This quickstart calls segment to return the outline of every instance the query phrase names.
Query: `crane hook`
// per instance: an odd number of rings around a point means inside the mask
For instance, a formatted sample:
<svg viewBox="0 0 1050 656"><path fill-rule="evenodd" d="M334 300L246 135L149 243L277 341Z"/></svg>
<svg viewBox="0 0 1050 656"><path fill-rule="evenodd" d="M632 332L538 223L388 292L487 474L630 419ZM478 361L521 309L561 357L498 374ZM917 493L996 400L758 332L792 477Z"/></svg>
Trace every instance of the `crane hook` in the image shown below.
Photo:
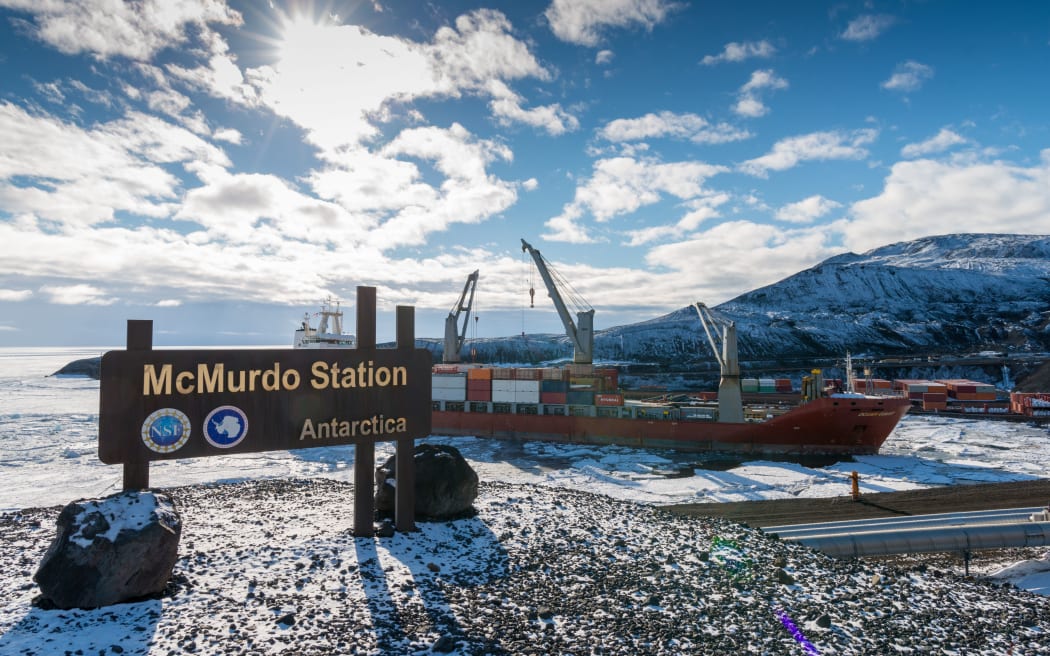
<svg viewBox="0 0 1050 656"><path fill-rule="evenodd" d="M534 308L534 299L535 291L533 287L530 287L529 291L530 299L530 308Z"/></svg>

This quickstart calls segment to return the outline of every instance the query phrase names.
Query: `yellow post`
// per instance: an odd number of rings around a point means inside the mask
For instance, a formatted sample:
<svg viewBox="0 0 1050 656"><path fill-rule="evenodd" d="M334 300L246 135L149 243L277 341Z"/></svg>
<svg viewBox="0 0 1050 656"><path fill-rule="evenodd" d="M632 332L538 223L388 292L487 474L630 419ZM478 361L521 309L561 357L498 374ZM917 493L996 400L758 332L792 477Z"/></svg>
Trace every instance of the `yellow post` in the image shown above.
<svg viewBox="0 0 1050 656"><path fill-rule="evenodd" d="M857 471L851 471L851 493L853 501L858 501L860 497L859 484L859 475Z"/></svg>

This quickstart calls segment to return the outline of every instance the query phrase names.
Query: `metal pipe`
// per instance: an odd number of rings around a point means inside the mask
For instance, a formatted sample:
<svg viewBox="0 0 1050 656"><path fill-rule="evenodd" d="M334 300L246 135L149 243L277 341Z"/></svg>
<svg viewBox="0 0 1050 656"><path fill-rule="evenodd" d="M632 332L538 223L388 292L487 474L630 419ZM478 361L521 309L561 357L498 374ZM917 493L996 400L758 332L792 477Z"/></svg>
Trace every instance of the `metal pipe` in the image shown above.
<svg viewBox="0 0 1050 656"><path fill-rule="evenodd" d="M807 535L845 533L878 530L912 528L913 527L954 526L988 523L1006 523L1012 520L1021 521L1028 521L1032 514L1042 511L1042 507L1000 509L980 511L971 511L883 518L876 518L805 524L772 526L762 528L763 532L770 534L774 533L785 539Z"/></svg>
<svg viewBox="0 0 1050 656"><path fill-rule="evenodd" d="M981 549L1042 546L1050 545L1050 522L1025 522L1006 524L992 524L958 527L931 527L896 530L861 532L846 534L839 533L786 538L839 558L908 553L935 552L968 552Z"/></svg>

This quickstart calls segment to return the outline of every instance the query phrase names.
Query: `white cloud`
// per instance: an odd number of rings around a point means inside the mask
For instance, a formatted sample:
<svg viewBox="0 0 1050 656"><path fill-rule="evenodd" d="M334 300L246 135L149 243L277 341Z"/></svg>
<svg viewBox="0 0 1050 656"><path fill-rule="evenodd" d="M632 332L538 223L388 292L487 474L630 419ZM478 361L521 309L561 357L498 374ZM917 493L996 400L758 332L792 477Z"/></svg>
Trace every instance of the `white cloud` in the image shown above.
<svg viewBox="0 0 1050 656"><path fill-rule="evenodd" d="M454 124L449 128L424 127L405 130L375 154L363 148L349 149L329 156L327 168L313 173L307 180L320 197L334 201L348 211L368 217L374 223L367 238L383 249L423 242L427 234L445 229L453 223L476 223L503 211L517 199L515 185L488 174L487 166L496 161L510 161L510 150L498 142L477 139L460 125ZM434 176L430 173L437 173L442 180L439 186L426 182ZM422 170L417 162L428 164L433 171Z"/></svg>
<svg viewBox="0 0 1050 656"><path fill-rule="evenodd" d="M879 86L888 90L908 92L918 90L925 82L933 77L934 70L929 66L913 61L907 61L897 66L892 76Z"/></svg>
<svg viewBox="0 0 1050 656"><path fill-rule="evenodd" d="M776 218L786 222L803 224L812 222L842 205L837 202L818 195L814 195L797 202L784 205L775 214Z"/></svg>
<svg viewBox="0 0 1050 656"><path fill-rule="evenodd" d="M636 211L641 207L654 204L669 196L684 200L705 195L703 184L708 177L727 170L723 167L697 162L660 163L654 160L637 160L626 156L595 161L593 174L576 189L574 200L564 206L561 214L547 221L545 225L551 232L543 236L549 240L582 242L592 240L579 222L587 212L599 223L607 222L616 216Z"/></svg>
<svg viewBox="0 0 1050 656"><path fill-rule="evenodd" d="M708 303L719 303L726 298L779 280L811 266L841 251L828 246L825 229L816 226L786 230L782 227L745 221L734 221L717 225L704 232L691 235L689 239L653 247L646 256L646 262L653 267L667 268L690 280L696 279L696 267L703 266L703 285L700 289L691 288L695 298Z"/></svg>
<svg viewBox="0 0 1050 656"><path fill-rule="evenodd" d="M851 220L845 232L847 246L853 251L861 252L885 243L887 234L893 234L894 240L908 240L930 235L964 232L994 232L1029 234L1050 234L1050 149L1042 151L1041 161L1036 165L1024 167L1002 161L953 163L923 159L898 163L893 166L880 195L853 204L850 210Z"/></svg>
<svg viewBox="0 0 1050 656"><path fill-rule="evenodd" d="M241 132L234 128L221 128L215 130L212 134L213 139L226 142L233 144L239 144L243 143L243 136Z"/></svg>
<svg viewBox="0 0 1050 656"><path fill-rule="evenodd" d="M505 82L529 77L547 82L552 76L531 54L526 44L513 36L511 23L498 11L482 9L457 17L454 27L439 28L431 44L419 43L400 38L377 35L359 26L292 22L285 27L279 59L275 64L249 70L246 77L258 90L260 102L306 129L310 140L326 151L367 142L380 134L374 123L388 114L391 104L429 97L459 97L465 93L491 97L490 109L500 122L520 122L558 134L578 128L577 120L557 104L526 109L523 100Z"/></svg>
<svg viewBox="0 0 1050 656"><path fill-rule="evenodd" d="M850 22L845 30L840 34L840 38L852 41L869 41L876 38L897 21L894 17L889 15L861 15Z"/></svg>
<svg viewBox="0 0 1050 656"><path fill-rule="evenodd" d="M599 65L606 65L610 64L613 60L615 55L612 50L605 49L598 52L595 57L595 63Z"/></svg>
<svg viewBox="0 0 1050 656"><path fill-rule="evenodd" d="M103 59L118 56L147 61L158 51L187 41L192 29L208 30L208 24L241 25L241 15L218 0L145 0L141 2L113 2L109 0L76 0L56 1L4 0L6 6L32 14L35 22L33 33L38 38L66 54L88 53Z"/></svg>
<svg viewBox="0 0 1050 656"><path fill-rule="evenodd" d="M741 171L759 177L766 177L770 170L780 171L789 169L804 161L840 159L862 159L868 155L868 151L863 147L875 141L879 131L872 129L861 129L850 132L835 131L817 132L804 135L786 138L776 143L768 154L744 162L738 167Z"/></svg>
<svg viewBox="0 0 1050 656"><path fill-rule="evenodd" d="M539 186L538 181L534 178L529 178L521 183L522 188L527 191L532 191L536 190Z"/></svg>
<svg viewBox="0 0 1050 656"><path fill-rule="evenodd" d="M188 131L155 117L133 112L123 118L86 129L48 117L35 116L14 105L0 102L0 204L13 213L30 213L64 225L97 223L112 220L116 212L123 211L145 217L164 217L172 212L181 181L164 167L176 163L205 163L221 167L229 166L230 162L222 151ZM13 177L34 179L33 185L11 183Z"/></svg>
<svg viewBox="0 0 1050 656"><path fill-rule="evenodd" d="M89 284L78 284L66 286L44 286L40 288L41 292L49 297L50 302L63 305L111 305L119 300L110 296L103 290Z"/></svg>
<svg viewBox="0 0 1050 656"><path fill-rule="evenodd" d="M750 133L726 123L711 124L704 118L692 113L678 114L668 111L664 111L657 113L650 113L638 118L613 120L599 130L599 137L615 142L632 141L653 138L669 137L689 140L695 143L712 144L742 140L751 137Z"/></svg>
<svg viewBox="0 0 1050 656"><path fill-rule="evenodd" d="M559 135L576 130L579 126L579 120L565 111L557 104L526 109L521 106L523 99L501 81L493 80L488 84L493 100L489 103L492 113L502 125L520 123L542 129L552 135Z"/></svg>
<svg viewBox="0 0 1050 656"><path fill-rule="evenodd" d="M699 62L703 65L709 66L724 62L739 62L751 58L769 58L775 54L776 48L766 40L739 43L735 42L728 42L721 53L717 55L707 55Z"/></svg>
<svg viewBox="0 0 1050 656"><path fill-rule="evenodd" d="M648 30L665 20L670 13L680 7L678 3L665 0L553 0L545 15L554 34L561 40L579 45L593 47L599 44L606 28L625 28L640 26Z"/></svg>
<svg viewBox="0 0 1050 656"><path fill-rule="evenodd" d="M155 307L179 307L183 304L181 300L175 299L164 299L155 303Z"/></svg>
<svg viewBox="0 0 1050 656"><path fill-rule="evenodd" d="M729 200L729 194L719 193L690 200L683 204L689 209L676 223L663 225L659 225L637 230L630 230L626 232L628 239L627 245L634 246L670 239L679 239L684 235L697 229L703 223L721 216L717 208Z"/></svg>
<svg viewBox="0 0 1050 656"><path fill-rule="evenodd" d="M738 93L738 101L733 107L733 111L739 115L749 117L759 117L765 115L769 111L759 97L761 92L766 89L778 90L788 88L788 82L770 69L758 70L753 72L749 81L742 86Z"/></svg>
<svg viewBox="0 0 1050 656"><path fill-rule="evenodd" d="M968 143L968 140L957 133L947 128L943 128L934 136L921 142L905 145L901 151L902 156L912 158L942 152L956 145Z"/></svg>
<svg viewBox="0 0 1050 656"><path fill-rule="evenodd" d="M26 300L33 296L33 292L30 290L22 290L0 289L0 301L5 302L17 302Z"/></svg>
<svg viewBox="0 0 1050 656"><path fill-rule="evenodd" d="M274 239L293 239L316 244L326 244L335 242L354 243L361 241L361 233L369 226L367 221L348 212L336 204L307 196L292 188L283 180L272 175L254 174L233 174L216 177L203 186L193 189L186 193L175 219L194 222L205 227L207 240L222 240L245 244L268 244Z"/></svg>

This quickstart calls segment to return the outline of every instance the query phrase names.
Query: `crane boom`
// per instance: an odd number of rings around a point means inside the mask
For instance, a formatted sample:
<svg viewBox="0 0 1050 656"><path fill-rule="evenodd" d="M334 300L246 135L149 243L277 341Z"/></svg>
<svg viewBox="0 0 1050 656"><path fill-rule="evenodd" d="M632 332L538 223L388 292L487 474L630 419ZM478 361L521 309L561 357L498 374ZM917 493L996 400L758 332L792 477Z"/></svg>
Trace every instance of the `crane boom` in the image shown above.
<svg viewBox="0 0 1050 656"><path fill-rule="evenodd" d="M443 363L459 363L460 355L464 342L480 270L476 270L468 276L462 292L457 302L453 307L446 319L445 326L444 346L442 357ZM461 330L458 326L459 314L465 314Z"/></svg>
<svg viewBox="0 0 1050 656"><path fill-rule="evenodd" d="M702 303L698 302L693 305L698 313L703 328L715 357L720 366L721 374L718 393L719 422L743 422L743 408L735 322L713 311Z"/></svg>
<svg viewBox="0 0 1050 656"><path fill-rule="evenodd" d="M522 251L530 254L534 261L541 277L553 302L567 334L574 347L574 364L593 364L593 324L594 308L577 311L577 322L573 321L544 259L539 252L522 238Z"/></svg>

